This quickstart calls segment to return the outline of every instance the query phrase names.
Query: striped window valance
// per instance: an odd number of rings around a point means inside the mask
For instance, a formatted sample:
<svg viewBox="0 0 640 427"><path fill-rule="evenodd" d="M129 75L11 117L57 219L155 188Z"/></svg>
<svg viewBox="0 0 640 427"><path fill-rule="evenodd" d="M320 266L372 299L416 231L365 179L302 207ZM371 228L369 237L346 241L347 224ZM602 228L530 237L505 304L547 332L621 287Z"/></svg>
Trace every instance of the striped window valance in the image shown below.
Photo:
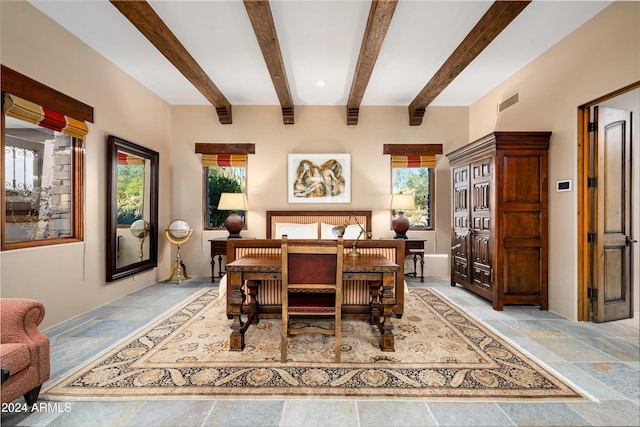
<svg viewBox="0 0 640 427"><path fill-rule="evenodd" d="M4 101L4 112L7 116L34 124L77 138L83 139L88 132L88 127L84 122L64 115L58 112L11 94L5 92Z"/></svg>
<svg viewBox="0 0 640 427"><path fill-rule="evenodd" d="M145 160L138 156L118 151L117 155L119 160L117 160L119 165L125 165L144 166Z"/></svg>
<svg viewBox="0 0 640 427"><path fill-rule="evenodd" d="M393 155L391 158L392 168L435 168L436 164L436 156L415 156Z"/></svg>
<svg viewBox="0 0 640 427"><path fill-rule="evenodd" d="M243 154L202 154L202 165L205 167L247 167L247 155Z"/></svg>

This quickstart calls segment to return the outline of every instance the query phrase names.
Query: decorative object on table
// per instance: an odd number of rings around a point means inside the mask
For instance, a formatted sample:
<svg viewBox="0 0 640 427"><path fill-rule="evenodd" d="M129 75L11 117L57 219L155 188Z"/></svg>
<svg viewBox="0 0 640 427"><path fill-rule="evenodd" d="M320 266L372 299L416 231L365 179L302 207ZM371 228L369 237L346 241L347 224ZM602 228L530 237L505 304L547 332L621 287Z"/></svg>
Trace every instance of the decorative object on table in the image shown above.
<svg viewBox="0 0 640 427"><path fill-rule="evenodd" d="M408 238L406 234L410 227L410 221L404 214L404 210L412 210L416 209L415 199L413 194L406 194L400 193L391 195L390 204L389 208L396 213L392 221L392 227L396 234L393 238L398 239L406 239Z"/></svg>
<svg viewBox="0 0 640 427"><path fill-rule="evenodd" d="M350 172L350 154L288 154L288 203L350 203L350 189L351 185Z"/></svg>
<svg viewBox="0 0 640 427"><path fill-rule="evenodd" d="M133 222L130 227L130 231L134 237L139 238L139 261L142 261L144 257L143 245L149 231L149 223L143 219L140 219Z"/></svg>
<svg viewBox="0 0 640 427"><path fill-rule="evenodd" d="M232 212L226 220L225 222L225 226L229 234L228 238L241 238L240 233L244 225L242 217L237 213L240 211L246 211L248 208L248 201L245 193L222 193L217 209L220 210L228 210Z"/></svg>
<svg viewBox="0 0 640 427"><path fill-rule="evenodd" d="M356 216L352 215L343 225L339 225L332 228L332 232L334 236L339 237L344 237L347 232L349 225L354 225L350 223L352 219L355 220L356 224L359 229L358 235L352 245L352 249L348 254L348 256L353 257L360 257L361 253L357 251L356 247L359 240L364 233L365 238L369 239L372 237L372 233L364 231L365 230L358 220Z"/></svg>
<svg viewBox="0 0 640 427"><path fill-rule="evenodd" d="M177 254L176 259L172 265L170 277L164 281L169 283L172 279L177 270L177 278L178 284L181 284L182 276L186 279L190 279L187 273L186 267L182 261L180 253L181 245L187 242L191 236L193 231L187 222L183 220L177 219L171 222L167 230L165 230L165 236L170 243L177 245Z"/></svg>

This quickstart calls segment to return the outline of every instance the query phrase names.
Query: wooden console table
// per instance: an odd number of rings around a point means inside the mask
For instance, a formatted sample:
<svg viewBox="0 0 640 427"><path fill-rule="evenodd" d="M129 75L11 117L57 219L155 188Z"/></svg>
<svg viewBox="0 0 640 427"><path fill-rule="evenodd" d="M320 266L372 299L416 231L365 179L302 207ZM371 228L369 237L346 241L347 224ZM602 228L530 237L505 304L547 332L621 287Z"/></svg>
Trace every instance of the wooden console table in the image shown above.
<svg viewBox="0 0 640 427"><path fill-rule="evenodd" d="M244 335L250 324L258 324L260 311L258 295L258 285L261 280L268 280L281 279L281 255L258 255L240 258L227 264L228 286L228 300L231 306L230 314L232 318L230 345L230 351L241 351L244 347ZM399 269L398 265L385 257L374 255L364 255L357 258L345 256L343 263L343 280L363 280L369 282L371 298L369 320L372 325L377 325L381 335L380 346L383 351L394 351L394 336L392 332L393 326L391 322L391 318L396 301L393 292L395 285L394 275ZM243 307L246 297L243 287L243 282L247 280L247 288L251 299L247 307L247 322L242 321Z"/></svg>
<svg viewBox="0 0 640 427"><path fill-rule="evenodd" d="M209 240L210 244L211 268L211 282L215 282L215 279L221 279L224 275L222 263L222 259L223 255L226 256L227 252L227 240L226 236L221 238L215 238ZM215 266L216 258L217 256L218 268L218 275L215 274Z"/></svg>
<svg viewBox="0 0 640 427"><path fill-rule="evenodd" d="M419 278L421 282L424 282L424 262L425 244L426 240L422 239L405 239L405 256L409 255L413 255L414 268L413 272L406 273L405 276L409 276ZM420 266L421 264L420 276L417 275L417 258L420 257Z"/></svg>
<svg viewBox="0 0 640 427"><path fill-rule="evenodd" d="M215 280L223 277L225 273L223 269L223 265L222 261L223 257L227 255L227 245L228 237L220 237L220 238L209 239L210 245L211 269L212 273L211 276L211 282L215 282ZM215 268L216 260L218 265L218 275L215 274ZM242 237L245 239L256 239L251 237Z"/></svg>

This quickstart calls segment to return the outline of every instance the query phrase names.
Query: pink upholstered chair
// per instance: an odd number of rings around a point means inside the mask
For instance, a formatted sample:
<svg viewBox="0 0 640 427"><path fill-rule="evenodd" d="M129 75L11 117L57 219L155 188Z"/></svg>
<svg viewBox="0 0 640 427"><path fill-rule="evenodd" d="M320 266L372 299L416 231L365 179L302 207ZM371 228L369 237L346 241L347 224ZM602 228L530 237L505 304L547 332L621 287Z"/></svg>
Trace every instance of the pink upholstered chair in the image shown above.
<svg viewBox="0 0 640 427"><path fill-rule="evenodd" d="M43 320L45 313L44 305L36 300L24 299L2 298L0 302L1 331L0 352L0 368L9 372L10 376L0 387L2 404L11 402L22 394L30 407L36 402L42 385L50 377L50 346L49 339L38 330L38 326Z"/></svg>

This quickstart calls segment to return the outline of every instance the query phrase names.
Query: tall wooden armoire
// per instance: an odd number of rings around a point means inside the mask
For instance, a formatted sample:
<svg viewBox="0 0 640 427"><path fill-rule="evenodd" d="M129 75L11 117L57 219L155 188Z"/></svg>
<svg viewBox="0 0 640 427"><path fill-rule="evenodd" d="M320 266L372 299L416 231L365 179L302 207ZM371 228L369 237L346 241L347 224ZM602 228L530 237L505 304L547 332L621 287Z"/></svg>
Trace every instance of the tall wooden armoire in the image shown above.
<svg viewBox="0 0 640 427"><path fill-rule="evenodd" d="M507 132L499 131L488 135L448 154L452 176L452 233L451 286L459 284L492 302L494 310L502 310L505 304L520 304L539 305L542 310L548 309L548 153L551 132Z"/></svg>

